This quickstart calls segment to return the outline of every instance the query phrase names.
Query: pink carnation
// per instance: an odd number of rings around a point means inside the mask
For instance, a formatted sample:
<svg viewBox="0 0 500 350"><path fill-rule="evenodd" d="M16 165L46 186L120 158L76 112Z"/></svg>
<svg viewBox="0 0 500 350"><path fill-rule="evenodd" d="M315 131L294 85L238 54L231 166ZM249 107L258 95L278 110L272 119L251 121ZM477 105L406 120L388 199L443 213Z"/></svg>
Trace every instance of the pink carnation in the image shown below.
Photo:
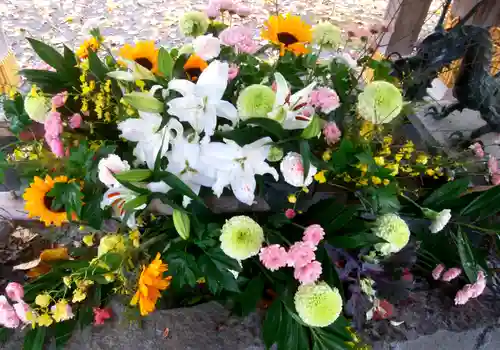
<svg viewBox="0 0 500 350"><path fill-rule="evenodd" d="M499 171L498 166L498 162L496 158L492 155L490 155L488 161L488 168L490 175L497 174Z"/></svg>
<svg viewBox="0 0 500 350"><path fill-rule="evenodd" d="M50 111L48 117L45 121L44 125L45 133L45 139L46 139L48 143L50 139L57 138L59 137L63 130L63 127L60 113L56 111Z"/></svg>
<svg viewBox="0 0 500 350"><path fill-rule="evenodd" d="M477 279L475 283L471 286L470 290L470 294L471 298L476 298L481 295L484 291L486 287L486 280L485 275L483 271L479 271Z"/></svg>
<svg viewBox="0 0 500 350"><path fill-rule="evenodd" d="M67 99L68 94L65 90L64 92L59 93L52 97L52 106L56 108L62 107L65 103Z"/></svg>
<svg viewBox="0 0 500 350"><path fill-rule="evenodd" d="M302 267L312 262L315 258L315 254L314 252L315 248L310 243L302 242L297 242L291 246L288 253L288 260L287 264L291 267Z"/></svg>
<svg viewBox="0 0 500 350"><path fill-rule="evenodd" d="M210 18L213 19L217 18L220 14L221 10L220 7L219 7L215 5L209 5L205 10L206 15Z"/></svg>
<svg viewBox="0 0 500 350"><path fill-rule="evenodd" d="M10 300L17 302L21 302L24 296L24 289L22 285L16 282L9 282L5 289L5 292Z"/></svg>
<svg viewBox="0 0 500 350"><path fill-rule="evenodd" d="M323 128L323 134L328 145L332 146L333 145L340 141L341 136L341 132L335 122L327 122Z"/></svg>
<svg viewBox="0 0 500 350"><path fill-rule="evenodd" d="M304 242L308 242L316 246L317 246L322 239L324 238L325 234L324 230L320 225L316 224L307 227L304 232L302 241L303 240Z"/></svg>
<svg viewBox="0 0 500 350"><path fill-rule="evenodd" d="M319 278L322 272L322 268L321 264L317 261L313 261L301 267L295 267L294 272L294 278L302 284L308 284L316 282Z"/></svg>
<svg viewBox="0 0 500 350"><path fill-rule="evenodd" d="M310 103L315 107L320 109L322 113L328 114L336 109L340 106L340 102L339 98L337 94L334 90L324 87L312 91L310 98Z"/></svg>
<svg viewBox="0 0 500 350"><path fill-rule="evenodd" d="M253 30L247 27L239 26L235 26L233 27L229 27L225 29L220 33L219 38L224 45L231 46L235 47L238 51L250 54L252 54L256 52L258 48L256 43L253 39Z"/></svg>
<svg viewBox="0 0 500 350"><path fill-rule="evenodd" d="M56 157L61 158L64 156L64 146L61 140L59 139L53 139L49 144L49 146L54 155L56 155Z"/></svg>
<svg viewBox="0 0 500 350"><path fill-rule="evenodd" d="M93 308L94 318L94 325L103 325L105 320L111 318L111 309L109 308L99 308L95 307Z"/></svg>
<svg viewBox="0 0 500 350"><path fill-rule="evenodd" d="M485 155L485 153L482 146L479 142L477 142L470 146L475 156L479 158L483 158Z"/></svg>
<svg viewBox="0 0 500 350"><path fill-rule="evenodd" d="M277 244L275 244L262 248L259 254L260 260L266 268L272 271L278 270L278 269L286 266L288 254L284 248Z"/></svg>
<svg viewBox="0 0 500 350"><path fill-rule="evenodd" d="M28 319L27 314L32 311L31 310L31 309L27 303L20 301L22 302L14 303L13 307L19 319L25 324L30 324L33 322L29 320Z"/></svg>
<svg viewBox="0 0 500 350"><path fill-rule="evenodd" d="M467 303L469 301L470 297L469 286L471 285L466 285L466 286L457 292L454 301L455 305L463 305Z"/></svg>
<svg viewBox="0 0 500 350"><path fill-rule="evenodd" d="M79 128L81 127L82 119L81 115L78 113L76 113L72 115L69 121L70 127L74 129Z"/></svg>
<svg viewBox="0 0 500 350"><path fill-rule="evenodd" d="M296 214L295 210L294 210L290 208L285 211L285 216L289 219L293 219L296 215Z"/></svg>
<svg viewBox="0 0 500 350"><path fill-rule="evenodd" d="M445 266L443 264L439 264L434 268L432 272L432 276L434 280L439 280L442 274L445 269Z"/></svg>
<svg viewBox="0 0 500 350"><path fill-rule="evenodd" d="M462 269L460 268L452 268L443 273L441 280L447 282L451 281L456 278L462 273Z"/></svg>
<svg viewBox="0 0 500 350"><path fill-rule="evenodd" d="M0 295L0 326L2 326L8 328L16 328L19 326L20 322L19 318L16 313L14 308L11 306L6 297L2 295L1 297Z"/></svg>
<svg viewBox="0 0 500 350"><path fill-rule="evenodd" d="M237 77L239 73L239 67L236 65L233 64L229 66L228 74L228 78L230 82L231 81Z"/></svg>

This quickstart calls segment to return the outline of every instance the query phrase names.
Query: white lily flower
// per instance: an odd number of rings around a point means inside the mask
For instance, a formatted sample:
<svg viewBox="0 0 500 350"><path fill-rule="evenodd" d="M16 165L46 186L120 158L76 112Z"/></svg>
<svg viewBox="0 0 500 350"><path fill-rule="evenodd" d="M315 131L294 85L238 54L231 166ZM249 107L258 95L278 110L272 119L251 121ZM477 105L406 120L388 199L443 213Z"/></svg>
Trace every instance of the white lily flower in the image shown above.
<svg viewBox="0 0 500 350"><path fill-rule="evenodd" d="M308 85L308 86L292 95L291 94L288 84L283 76L279 73L275 73L276 91L276 97L273 109L268 115L268 117L281 123L284 129L288 130L301 129L305 129L309 124L313 118L314 108L308 105L311 93L316 85L316 81Z"/></svg>
<svg viewBox="0 0 500 350"><path fill-rule="evenodd" d="M204 60L210 60L216 57L220 54L221 48L221 43L219 39L211 34L206 34L208 35L199 36L194 39L192 45L195 54L202 58Z"/></svg>
<svg viewBox="0 0 500 350"><path fill-rule="evenodd" d="M171 188L170 186L163 181L158 181L160 182L151 182L145 186L152 192L161 193L167 193Z"/></svg>
<svg viewBox="0 0 500 350"><path fill-rule="evenodd" d="M188 122L198 133L204 131L207 136L213 135L217 124L217 116L230 120L234 124L238 121L237 109L228 101L221 100L228 83L228 64L217 61L213 61L201 74L198 79L196 84L190 81L182 79L174 79L168 84L169 89L179 92L183 97L175 98L168 102L168 113L179 118L180 121Z"/></svg>
<svg viewBox="0 0 500 350"><path fill-rule="evenodd" d="M130 166L126 160L122 160L118 155L113 154L109 154L106 158L101 159L98 164L98 177L100 181L108 187L117 187L121 186L119 182L114 175L121 172L130 170Z"/></svg>
<svg viewBox="0 0 500 350"><path fill-rule="evenodd" d="M148 168L153 169L158 152L162 149L161 155L164 156L168 150L168 145L172 138L182 134L183 128L179 121L172 117L162 130L158 130L162 122L162 118L160 114L143 112L139 111L140 118L130 118L118 124L118 128L122 133L121 137L133 142L138 142L133 153L139 162L147 164ZM171 133L175 130L175 136Z"/></svg>
<svg viewBox="0 0 500 350"><path fill-rule="evenodd" d="M127 213L124 208L125 203L134 199L139 195L137 193L125 187L115 187L109 189L104 193L103 198L101 202L101 209L111 206L113 210L113 216L122 219L126 216ZM135 216L131 212L126 223L129 228L136 228L136 221ZM142 204L133 209L133 211L144 209L146 206L146 204Z"/></svg>
<svg viewBox="0 0 500 350"><path fill-rule="evenodd" d="M205 164L210 167L215 171L215 182L212 187L215 195L220 196L226 186L230 185L235 197L240 201L248 205L252 205L255 196L254 192L256 187L255 175L263 175L269 173L278 181L279 177L278 172L266 163L266 158L271 147L272 138L266 137L245 146L241 147L235 142L231 140L224 140L225 143L215 142L201 145L201 156Z"/></svg>

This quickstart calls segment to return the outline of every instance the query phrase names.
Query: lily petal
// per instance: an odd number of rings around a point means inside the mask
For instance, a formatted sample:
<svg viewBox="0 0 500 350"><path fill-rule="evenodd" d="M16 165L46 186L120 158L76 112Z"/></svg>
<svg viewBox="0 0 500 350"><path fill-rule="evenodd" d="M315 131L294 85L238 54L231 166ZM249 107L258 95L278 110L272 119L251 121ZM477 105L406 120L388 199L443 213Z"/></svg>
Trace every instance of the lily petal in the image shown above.
<svg viewBox="0 0 500 350"><path fill-rule="evenodd" d="M255 197L255 193L256 183L254 176L252 174L244 173L242 175L235 178L231 183L231 187L236 198L240 201L248 205L252 205Z"/></svg>
<svg viewBox="0 0 500 350"><path fill-rule="evenodd" d="M179 92L182 96L190 95L194 94L195 88L196 85L190 81L183 79L172 79L168 84L168 88L169 90L173 90Z"/></svg>
<svg viewBox="0 0 500 350"><path fill-rule="evenodd" d="M279 106L284 104L286 101L290 93L290 90L287 82L281 73L274 73L277 90L276 89L276 93L275 106Z"/></svg>
<svg viewBox="0 0 500 350"><path fill-rule="evenodd" d="M203 95L208 97L210 101L215 102L219 101L222 97L227 86L228 78L229 65L227 64L216 60L211 62L207 68L201 73L197 82L196 87L198 94Z"/></svg>
<svg viewBox="0 0 500 350"><path fill-rule="evenodd" d="M230 102L222 100L221 100L217 103L216 108L217 117L218 116L229 120L232 122L233 126L237 123L238 119L238 115L237 110Z"/></svg>

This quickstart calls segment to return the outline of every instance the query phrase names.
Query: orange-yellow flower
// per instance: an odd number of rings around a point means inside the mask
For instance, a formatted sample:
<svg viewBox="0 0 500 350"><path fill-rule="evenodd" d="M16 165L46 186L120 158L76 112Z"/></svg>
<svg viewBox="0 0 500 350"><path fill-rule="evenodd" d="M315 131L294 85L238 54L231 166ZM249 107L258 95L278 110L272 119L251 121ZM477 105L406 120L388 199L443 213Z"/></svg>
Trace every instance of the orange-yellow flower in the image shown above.
<svg viewBox="0 0 500 350"><path fill-rule="evenodd" d="M312 33L311 26L303 21L300 17L288 14L285 16L280 15L276 16L272 16L265 23L266 28L261 32L261 37L270 41L280 46L280 55L283 56L285 51L290 51L297 55L305 54L309 52L305 45L311 42L312 38Z"/></svg>
<svg viewBox="0 0 500 350"><path fill-rule="evenodd" d="M91 37L91 38L84 41L84 42L79 48L76 53L79 58L84 59L88 57L88 51L91 50L95 52L99 49L100 45L100 41L95 38L96 37Z"/></svg>
<svg viewBox="0 0 500 350"><path fill-rule="evenodd" d="M157 300L160 298L160 290L166 290L170 284L171 276L163 277L164 272L168 271L168 266L161 261L159 252L158 253L155 259L147 267L143 266L138 285L138 289L130 304L135 305L139 303L140 312L142 316L144 316L154 311Z"/></svg>

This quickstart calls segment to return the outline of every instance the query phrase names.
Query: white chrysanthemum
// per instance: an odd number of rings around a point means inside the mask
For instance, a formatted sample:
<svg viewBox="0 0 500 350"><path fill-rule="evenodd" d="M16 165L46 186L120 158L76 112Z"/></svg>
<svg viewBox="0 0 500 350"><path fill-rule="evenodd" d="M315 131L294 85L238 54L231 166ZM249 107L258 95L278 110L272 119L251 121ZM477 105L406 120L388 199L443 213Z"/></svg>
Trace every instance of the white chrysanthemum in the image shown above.
<svg viewBox="0 0 500 350"><path fill-rule="evenodd" d="M220 238L221 244L221 248L225 254L234 259L239 260L244 260L258 254L264 240L263 228L257 222L246 216L235 216L228 220L223 226Z"/></svg>
<svg viewBox="0 0 500 350"><path fill-rule="evenodd" d="M50 104L48 99L40 95L30 95L25 98L24 103L24 108L30 119L34 120L40 123L44 123L45 120L50 109Z"/></svg>
<svg viewBox="0 0 500 350"><path fill-rule="evenodd" d="M429 227L431 233L437 233L444 229L444 228L448 223L452 217L450 209L445 209L440 212L436 212L432 210L425 208L423 210L425 217L431 220L432 220L431 224Z"/></svg>
<svg viewBox="0 0 500 350"><path fill-rule="evenodd" d="M320 282L315 284L305 284L299 286L294 297L294 301L296 310L301 319L308 325L316 327L325 327L333 323L339 316L342 310L342 299L337 288L332 288L325 282Z"/></svg>
<svg viewBox="0 0 500 350"><path fill-rule="evenodd" d="M266 118L268 114L272 111L275 100L275 94L271 88L267 86L256 84L249 86L242 91L238 97L237 104L238 113L241 119L244 120L252 118L259 118L263 117Z"/></svg>
<svg viewBox="0 0 500 350"><path fill-rule="evenodd" d="M312 31L313 39L313 43L319 45L323 48L328 49L334 49L338 47L342 42L341 33L341 29L338 27L328 22L322 22L314 26Z"/></svg>
<svg viewBox="0 0 500 350"><path fill-rule="evenodd" d="M295 152L289 152L283 159L280 164L280 169L286 182L291 185L297 187L301 187L308 186L313 182L313 178L317 171L317 168L311 164L308 173L306 177L304 177L304 168L302 162L302 158L300 154Z"/></svg>
<svg viewBox="0 0 500 350"><path fill-rule="evenodd" d="M410 235L410 231L408 226L405 221L396 214L390 213L392 214L385 214L377 218L373 231L375 235L387 241L386 243L379 243L375 244L375 249L383 255L388 255L399 251L406 246L409 241Z"/></svg>
<svg viewBox="0 0 500 350"><path fill-rule="evenodd" d="M101 159L98 164L98 177L100 181L108 187L120 186L120 184L113 175L121 172L130 170L130 166L127 161L123 160L117 155L113 154L109 154L106 158Z"/></svg>
<svg viewBox="0 0 500 350"><path fill-rule="evenodd" d="M392 84L384 81L373 81L365 87L364 91L358 95L357 110L361 117L375 124L382 124L389 123L399 115L403 107L403 98L399 89Z"/></svg>
<svg viewBox="0 0 500 350"><path fill-rule="evenodd" d="M209 20L205 13L197 11L189 12L184 14L180 20L179 25L181 33L185 36L189 36L196 37L205 34L208 28L209 24Z"/></svg>

